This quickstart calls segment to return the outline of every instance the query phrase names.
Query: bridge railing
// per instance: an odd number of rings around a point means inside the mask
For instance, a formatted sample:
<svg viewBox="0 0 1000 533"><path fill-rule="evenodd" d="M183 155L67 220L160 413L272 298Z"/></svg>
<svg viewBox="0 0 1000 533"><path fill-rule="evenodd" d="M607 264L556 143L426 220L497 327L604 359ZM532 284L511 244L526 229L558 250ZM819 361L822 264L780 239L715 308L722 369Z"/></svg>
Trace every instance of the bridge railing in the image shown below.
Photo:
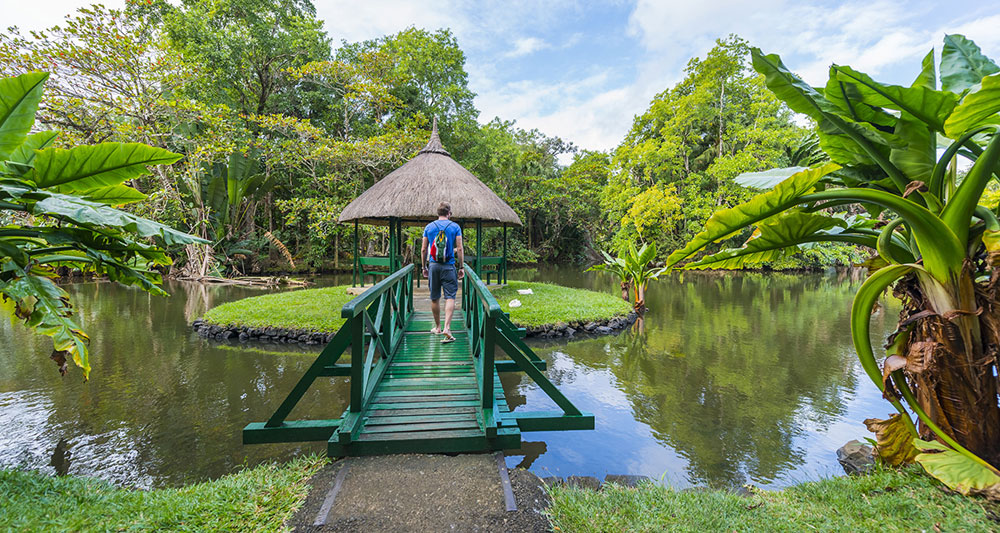
<svg viewBox="0 0 1000 533"><path fill-rule="evenodd" d="M594 415L580 411L542 372L546 367L545 362L522 340L524 330L516 326L502 309L488 288L475 273L472 267L466 264L463 285L463 306L479 383L483 412L482 423L488 437L495 436L498 427L517 425L521 431L533 431L571 429L594 429ZM496 402L494 386L494 371L524 371L562 411L524 412L501 413ZM495 361L495 352L498 347L511 361Z"/></svg>
<svg viewBox="0 0 1000 533"><path fill-rule="evenodd" d="M493 296L471 266L467 263L462 266L465 273L463 281L462 302L474 363L481 403L482 415L480 422L489 437L495 437L497 428L496 417L497 413L494 386L494 364L497 322L503 315L503 311Z"/></svg>
<svg viewBox="0 0 1000 533"><path fill-rule="evenodd" d="M346 321L267 422L248 424L243 433L245 444L259 443L326 440L337 430L340 443L348 443L356 437L361 427L360 421L376 386L391 363L391 359L403 337L413 309L413 295L412 284L414 268L412 264L401 268L343 306L341 315ZM323 376L350 376L350 404L346 416L337 419L319 420L285 421L288 415L317 378ZM351 356L350 364L338 364L338 360L349 348Z"/></svg>

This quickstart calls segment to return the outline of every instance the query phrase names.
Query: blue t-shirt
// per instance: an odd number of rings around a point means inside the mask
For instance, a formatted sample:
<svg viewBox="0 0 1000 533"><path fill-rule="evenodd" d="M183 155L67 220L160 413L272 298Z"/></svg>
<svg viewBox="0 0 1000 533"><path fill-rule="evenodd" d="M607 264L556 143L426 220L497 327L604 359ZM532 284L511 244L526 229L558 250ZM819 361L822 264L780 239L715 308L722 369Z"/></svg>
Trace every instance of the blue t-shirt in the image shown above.
<svg viewBox="0 0 1000 533"><path fill-rule="evenodd" d="M434 257L430 250L440 231L444 231L447 245L446 250L446 264L455 264L454 248L456 237L462 235L461 228L457 223L447 220L439 220L429 223L425 228L423 234L428 240L428 262L434 262Z"/></svg>

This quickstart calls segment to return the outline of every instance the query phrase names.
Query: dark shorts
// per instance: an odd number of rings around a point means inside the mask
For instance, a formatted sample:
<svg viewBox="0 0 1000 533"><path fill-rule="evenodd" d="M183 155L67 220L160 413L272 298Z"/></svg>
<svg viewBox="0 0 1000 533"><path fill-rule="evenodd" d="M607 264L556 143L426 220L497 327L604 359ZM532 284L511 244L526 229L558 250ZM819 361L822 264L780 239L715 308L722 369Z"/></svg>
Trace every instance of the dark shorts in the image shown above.
<svg viewBox="0 0 1000 533"><path fill-rule="evenodd" d="M439 263L431 262L429 266L429 278L430 296L431 300L439 300L443 291L445 299L455 299L457 291L457 273L455 265L451 264Z"/></svg>

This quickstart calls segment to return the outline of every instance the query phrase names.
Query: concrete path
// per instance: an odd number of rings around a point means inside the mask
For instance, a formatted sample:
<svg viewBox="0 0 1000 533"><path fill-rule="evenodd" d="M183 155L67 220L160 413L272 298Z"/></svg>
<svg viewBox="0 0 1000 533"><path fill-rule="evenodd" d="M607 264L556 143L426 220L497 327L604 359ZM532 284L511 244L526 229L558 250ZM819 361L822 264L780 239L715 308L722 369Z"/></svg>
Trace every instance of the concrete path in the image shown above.
<svg viewBox="0 0 1000 533"><path fill-rule="evenodd" d="M338 461L324 468L312 481L312 489L303 507L297 512L290 525L297 531L376 532L540 532L549 531L549 522L542 513L549 501L540 481L535 475L523 470L508 471L516 503L517 511L507 511L497 459L490 454L447 456L414 454L350 458Z"/></svg>

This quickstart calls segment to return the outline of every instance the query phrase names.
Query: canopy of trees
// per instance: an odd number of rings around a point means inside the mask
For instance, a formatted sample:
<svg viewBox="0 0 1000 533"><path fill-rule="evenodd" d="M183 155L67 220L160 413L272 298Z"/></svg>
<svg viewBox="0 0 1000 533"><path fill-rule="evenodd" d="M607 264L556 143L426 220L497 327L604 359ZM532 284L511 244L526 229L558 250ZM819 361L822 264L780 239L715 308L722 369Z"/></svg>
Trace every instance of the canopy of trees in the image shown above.
<svg viewBox="0 0 1000 533"><path fill-rule="evenodd" d="M153 0L129 2L123 11L93 5L68 16L65 23L44 31L0 33L0 75L12 76L38 70L52 73L38 115L38 127L63 131L56 146L101 142L141 142L180 154L180 161L128 182L148 197L124 209L194 234L212 244L173 246L174 273L198 277L295 270L318 271L347 266L350 249L349 228L335 224L340 210L366 188L413 156L426 141L431 119L438 116L443 140L452 155L516 209L526 226L511 231L510 253L516 262L579 262L599 258L598 250L624 250L630 242L655 243L662 255L685 241L714 211L749 198L749 191L732 181L741 172L795 164L807 134L793 123L791 112L764 88L761 77L749 69L747 43L734 36L719 41L704 59L691 59L682 82L656 96L617 148L609 152L580 152L573 144L500 118L481 121L468 81L463 50L450 30L409 29L369 41L335 43L336 36L326 35L310 0L185 0L177 4ZM364 228L361 246L366 253L381 254L388 244L384 229ZM806 251L806 261L830 262L844 258L830 250ZM500 230L490 229L481 237L487 250L500 250Z"/></svg>

